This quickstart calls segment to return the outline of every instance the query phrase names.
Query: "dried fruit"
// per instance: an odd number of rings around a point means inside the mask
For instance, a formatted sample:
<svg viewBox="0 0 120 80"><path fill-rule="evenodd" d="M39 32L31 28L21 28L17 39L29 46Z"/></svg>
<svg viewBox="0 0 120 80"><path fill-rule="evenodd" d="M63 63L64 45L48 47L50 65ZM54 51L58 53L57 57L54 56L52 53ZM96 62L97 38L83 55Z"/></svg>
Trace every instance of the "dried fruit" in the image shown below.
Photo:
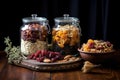
<svg viewBox="0 0 120 80"><path fill-rule="evenodd" d="M45 50L38 50L37 52L28 56L28 59L32 59L36 60L40 62L56 62L54 61L59 60L63 58L61 54L58 52L49 51ZM49 60L48 61L48 59L49 59Z"/></svg>
<svg viewBox="0 0 120 80"><path fill-rule="evenodd" d="M112 44L108 41L98 40L94 40L90 39L86 42L88 43L83 43L82 47L81 48L82 51L89 52L100 52L98 53L105 52L109 52L113 50L113 44Z"/></svg>

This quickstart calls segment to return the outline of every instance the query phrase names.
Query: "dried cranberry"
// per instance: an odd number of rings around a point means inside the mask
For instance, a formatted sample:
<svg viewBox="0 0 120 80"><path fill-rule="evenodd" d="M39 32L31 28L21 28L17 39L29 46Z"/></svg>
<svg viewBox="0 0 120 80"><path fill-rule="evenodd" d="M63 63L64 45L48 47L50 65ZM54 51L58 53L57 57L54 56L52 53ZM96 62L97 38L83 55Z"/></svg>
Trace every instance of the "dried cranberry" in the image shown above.
<svg viewBox="0 0 120 80"><path fill-rule="evenodd" d="M90 43L89 46L89 48L94 48L95 43Z"/></svg>

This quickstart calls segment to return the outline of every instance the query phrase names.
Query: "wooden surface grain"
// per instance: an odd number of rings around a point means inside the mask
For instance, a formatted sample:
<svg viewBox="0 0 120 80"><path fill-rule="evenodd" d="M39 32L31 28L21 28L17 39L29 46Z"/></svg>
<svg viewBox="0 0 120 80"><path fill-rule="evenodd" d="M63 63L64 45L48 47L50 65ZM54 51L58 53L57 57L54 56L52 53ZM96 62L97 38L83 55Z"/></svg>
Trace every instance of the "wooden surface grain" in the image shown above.
<svg viewBox="0 0 120 80"><path fill-rule="evenodd" d="M81 67L76 69L71 70L55 71L36 71L25 68L10 64L7 63L7 57L6 59L5 55L0 55L0 80L120 80L120 67L114 67L117 65L113 65L103 66L93 69L92 72L88 73L86 73L86 74L81 71Z"/></svg>

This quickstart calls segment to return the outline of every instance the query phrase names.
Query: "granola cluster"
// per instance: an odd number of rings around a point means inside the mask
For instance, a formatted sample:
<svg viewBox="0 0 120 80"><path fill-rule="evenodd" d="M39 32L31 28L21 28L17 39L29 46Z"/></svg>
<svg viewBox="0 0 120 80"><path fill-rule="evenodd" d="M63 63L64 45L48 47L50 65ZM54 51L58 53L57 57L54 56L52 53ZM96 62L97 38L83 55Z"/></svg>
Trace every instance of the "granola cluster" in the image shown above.
<svg viewBox="0 0 120 80"><path fill-rule="evenodd" d="M93 52L97 53L95 52L100 53L105 53L103 52L107 53L105 52L111 52L113 49L113 43L112 45L109 41L97 40L90 39L86 42L88 43L84 43L81 48L81 51L89 52Z"/></svg>

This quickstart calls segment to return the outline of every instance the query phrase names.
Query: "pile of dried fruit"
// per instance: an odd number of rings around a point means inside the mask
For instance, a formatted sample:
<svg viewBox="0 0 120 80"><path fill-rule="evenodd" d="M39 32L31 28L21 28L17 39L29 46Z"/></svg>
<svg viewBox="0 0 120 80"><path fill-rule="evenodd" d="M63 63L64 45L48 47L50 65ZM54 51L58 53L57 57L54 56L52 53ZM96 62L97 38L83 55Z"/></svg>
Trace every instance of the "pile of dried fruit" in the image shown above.
<svg viewBox="0 0 120 80"><path fill-rule="evenodd" d="M63 56L58 52L49 51L45 50L38 50L37 52L32 54L28 56L28 59L32 59L36 60L40 62L47 62L45 63L55 62L55 61L63 59Z"/></svg>
<svg viewBox="0 0 120 80"><path fill-rule="evenodd" d="M57 52L50 51L44 50L38 50L37 52L32 54L28 56L28 59L38 60L36 61L41 62L49 63L54 62L58 62L58 63L70 61L76 61L80 59L79 57L75 57L74 55L62 55L61 53Z"/></svg>
<svg viewBox="0 0 120 80"><path fill-rule="evenodd" d="M88 43L84 43L81 48L81 51L90 52L95 52L99 53L104 52L111 52L113 49L113 43L112 45L109 41L97 40L90 39L86 42Z"/></svg>

